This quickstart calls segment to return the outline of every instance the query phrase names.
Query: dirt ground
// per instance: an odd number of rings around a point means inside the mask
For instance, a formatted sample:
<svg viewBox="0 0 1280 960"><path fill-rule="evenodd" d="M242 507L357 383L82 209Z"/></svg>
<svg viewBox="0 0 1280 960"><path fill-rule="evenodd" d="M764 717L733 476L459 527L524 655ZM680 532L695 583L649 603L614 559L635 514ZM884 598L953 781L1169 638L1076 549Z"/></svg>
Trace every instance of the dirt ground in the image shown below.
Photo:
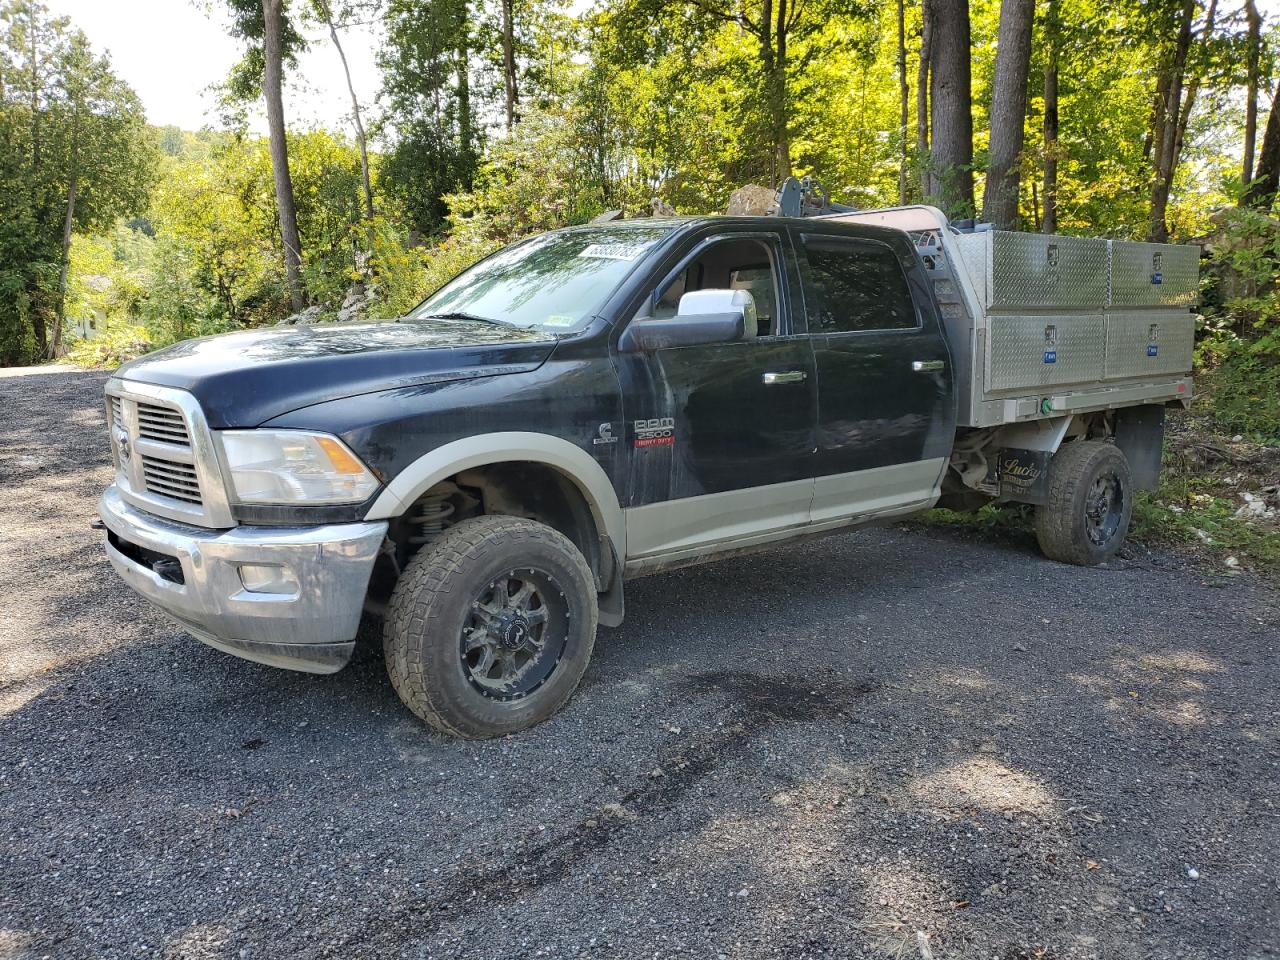
<svg viewBox="0 0 1280 960"><path fill-rule="evenodd" d="M908 527L868 530L630 584L626 625L603 633L583 687L561 716L523 735L479 744L433 736L397 702L377 661L324 678L276 671L213 652L184 634L116 581L91 527L97 495L109 481L100 374L48 369L0 377L0 959L57 958L729 957L1256 959L1280 953L1280 595L1260 582L1138 547L1110 566L1086 570L1047 562L1025 541L990 542L974 532Z"/></svg>

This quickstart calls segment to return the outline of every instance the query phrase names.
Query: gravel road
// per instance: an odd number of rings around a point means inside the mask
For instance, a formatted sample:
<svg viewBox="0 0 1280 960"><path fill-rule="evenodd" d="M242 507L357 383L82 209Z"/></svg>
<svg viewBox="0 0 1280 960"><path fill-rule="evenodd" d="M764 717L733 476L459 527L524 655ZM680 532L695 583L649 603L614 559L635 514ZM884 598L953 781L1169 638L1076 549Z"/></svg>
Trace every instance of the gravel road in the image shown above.
<svg viewBox="0 0 1280 960"><path fill-rule="evenodd" d="M1106 569L1054 565L1025 543L922 528L882 528L633 583L626 626L603 632L583 687L561 716L523 735L488 743L451 742L431 734L400 706L376 660L325 678L275 671L216 653L183 634L116 581L88 524L108 476L98 373L0 371L0 960L16 958L771 957L1095 958L1259 958L1280 953L1280 596L1244 576L1228 578L1140 548Z"/></svg>

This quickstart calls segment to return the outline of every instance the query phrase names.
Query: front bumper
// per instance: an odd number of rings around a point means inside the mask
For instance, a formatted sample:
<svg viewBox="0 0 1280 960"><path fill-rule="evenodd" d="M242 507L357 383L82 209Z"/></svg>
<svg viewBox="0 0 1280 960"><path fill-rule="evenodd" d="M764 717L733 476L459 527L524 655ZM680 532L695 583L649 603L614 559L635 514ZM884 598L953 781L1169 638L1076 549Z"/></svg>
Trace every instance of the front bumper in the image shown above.
<svg viewBox="0 0 1280 960"><path fill-rule="evenodd" d="M113 484L100 499L99 514L112 535L105 546L114 569L133 589L154 603L198 639L222 651L268 665L315 673L332 673L342 668L350 659L373 566L387 530L386 521L283 528L241 527L228 530L205 530L147 515L126 502ZM284 566L298 587L290 594L247 591L241 577L240 564Z"/></svg>

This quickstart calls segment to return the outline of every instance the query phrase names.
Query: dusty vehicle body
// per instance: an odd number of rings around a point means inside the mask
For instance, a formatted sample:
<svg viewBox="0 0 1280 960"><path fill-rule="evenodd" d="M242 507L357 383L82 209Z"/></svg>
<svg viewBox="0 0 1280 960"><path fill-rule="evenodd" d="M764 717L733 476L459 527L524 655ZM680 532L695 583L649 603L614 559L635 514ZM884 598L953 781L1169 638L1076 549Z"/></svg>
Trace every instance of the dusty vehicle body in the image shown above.
<svg viewBox="0 0 1280 960"><path fill-rule="evenodd" d="M569 228L514 245L470 269L399 322L272 329L185 342L124 366L106 387L116 478L100 502L110 560L123 578L204 642L254 661L328 673L349 661L363 613L382 615L388 671L404 702L435 727L462 736L492 736L536 724L567 701L586 667L597 626L621 623L626 578L797 538L903 517L942 502L964 507L999 499L1037 503L1039 540L1049 556L1077 564L1105 561L1123 542L1134 490L1156 482L1165 405L1189 400L1196 249L993 232L959 233L932 207L815 216L643 220Z"/></svg>

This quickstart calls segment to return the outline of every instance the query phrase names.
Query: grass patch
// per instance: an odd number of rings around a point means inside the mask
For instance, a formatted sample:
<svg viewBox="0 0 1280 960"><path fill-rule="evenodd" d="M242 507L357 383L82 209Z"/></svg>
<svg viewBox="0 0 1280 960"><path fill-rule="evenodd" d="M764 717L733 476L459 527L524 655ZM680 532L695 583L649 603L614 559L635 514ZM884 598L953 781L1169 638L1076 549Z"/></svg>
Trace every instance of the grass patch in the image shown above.
<svg viewBox="0 0 1280 960"><path fill-rule="evenodd" d="M1136 542L1196 555L1221 571L1249 570L1274 583L1280 583L1280 446L1214 433L1209 416L1179 415L1169 419L1160 487L1137 496L1129 536ZM927 526L971 530L988 537L1017 540L1033 538L1032 524L1033 508L1022 504L988 505L971 514L936 508L920 519ZM1252 518L1240 513L1246 493L1261 499L1277 512L1271 518Z"/></svg>
<svg viewBox="0 0 1280 960"><path fill-rule="evenodd" d="M1262 520L1250 520L1237 515L1242 503L1235 492L1225 488L1219 477L1173 474L1165 475L1157 490L1140 494L1135 506L1130 536L1144 542L1191 549L1225 567L1231 566L1229 558L1234 557L1238 567L1253 570L1269 580L1280 582L1280 527Z"/></svg>

